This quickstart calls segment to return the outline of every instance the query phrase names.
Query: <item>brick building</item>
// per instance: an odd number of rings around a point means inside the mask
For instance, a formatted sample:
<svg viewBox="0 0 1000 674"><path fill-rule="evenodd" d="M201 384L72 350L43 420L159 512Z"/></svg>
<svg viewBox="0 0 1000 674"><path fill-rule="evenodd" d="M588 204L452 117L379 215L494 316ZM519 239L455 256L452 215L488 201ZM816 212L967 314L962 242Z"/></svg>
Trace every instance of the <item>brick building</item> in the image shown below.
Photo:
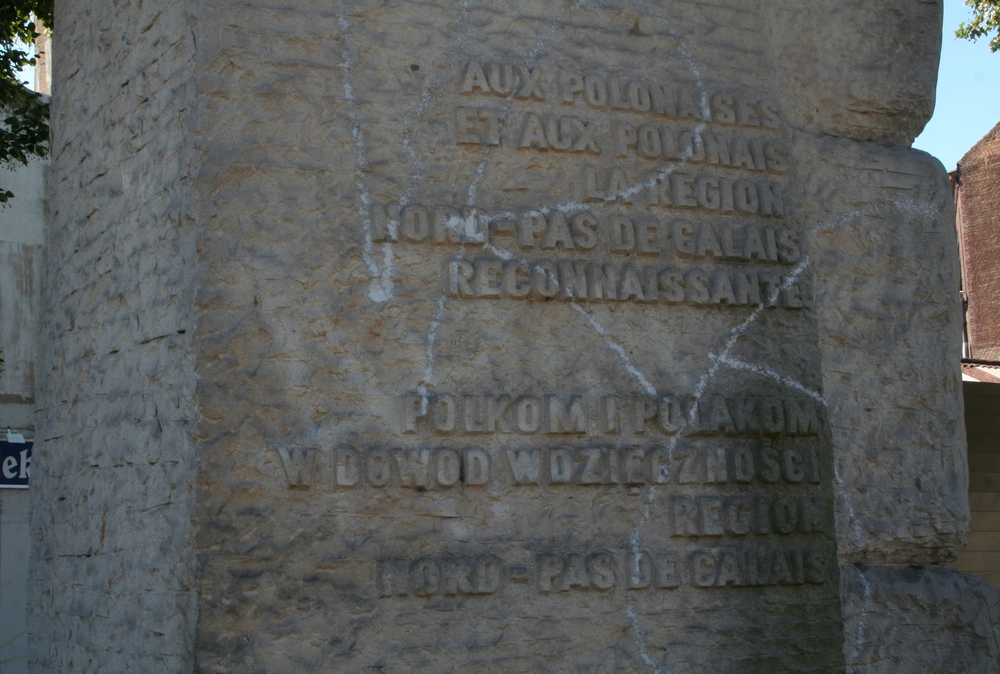
<svg viewBox="0 0 1000 674"><path fill-rule="evenodd" d="M962 289L966 310L962 371L969 468L969 499L971 515L971 539L954 565L956 570L978 576L1000 588L1000 361L1000 296L1000 123L999 123L966 153L951 176L956 205L956 219L962 264Z"/></svg>
<svg viewBox="0 0 1000 674"><path fill-rule="evenodd" d="M965 333L966 351L964 355L968 358L990 361L1000 361L1000 122L962 157L952 178L956 204L956 224L958 228L962 266L962 286L967 307Z"/></svg>

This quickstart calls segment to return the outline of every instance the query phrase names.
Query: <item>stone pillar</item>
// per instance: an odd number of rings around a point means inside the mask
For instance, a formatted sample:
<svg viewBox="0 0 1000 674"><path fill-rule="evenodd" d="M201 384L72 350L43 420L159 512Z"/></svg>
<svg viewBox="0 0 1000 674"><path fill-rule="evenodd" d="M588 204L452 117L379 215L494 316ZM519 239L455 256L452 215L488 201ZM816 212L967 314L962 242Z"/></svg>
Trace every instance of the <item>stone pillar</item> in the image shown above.
<svg viewBox="0 0 1000 674"><path fill-rule="evenodd" d="M194 535L195 375L192 344L195 265L193 83L196 49L194 17L187 2L57 2L55 7L50 198L51 226L38 358L37 435L31 492L32 572L29 589L29 631L32 672L192 671L197 608Z"/></svg>
<svg viewBox="0 0 1000 674"><path fill-rule="evenodd" d="M924 671L947 671L956 642L974 645L969 662L990 667L994 634L981 612L942 599L986 592L980 583L939 566L955 558L968 529L958 364L958 271L947 178L939 162L907 147L931 114L940 31L940 4L891 0L835 9L821 2L722 3L368 2L263 6L219 0L95 8L68 1L57 16L55 71L54 271L46 281L46 363L41 406L32 642L39 671L61 671L86 660L107 671L163 663L172 671L738 671L871 671L918 656ZM947 630L896 630L918 614L933 615Z"/></svg>

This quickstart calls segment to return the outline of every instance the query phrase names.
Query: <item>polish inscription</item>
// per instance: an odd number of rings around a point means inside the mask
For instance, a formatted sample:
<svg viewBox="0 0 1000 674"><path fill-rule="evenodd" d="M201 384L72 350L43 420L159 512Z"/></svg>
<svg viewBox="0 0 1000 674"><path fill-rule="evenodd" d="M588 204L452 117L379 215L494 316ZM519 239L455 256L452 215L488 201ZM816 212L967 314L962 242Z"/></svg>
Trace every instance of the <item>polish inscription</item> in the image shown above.
<svg viewBox="0 0 1000 674"><path fill-rule="evenodd" d="M822 409L813 398L723 394L639 396L525 393L406 394L398 397L396 436L401 440L416 439L423 444L393 446L277 447L289 488L347 494L362 490L401 490L415 494L459 494L462 499L475 499L498 489L510 494L539 490L555 495L570 490L616 490L634 496L656 487L646 506L647 516L659 525L669 545L657 551L615 548L565 552L543 544L512 552L506 548L469 555L407 558L390 556L375 560L373 573L378 595L383 598L482 597L516 586L542 594L581 591L665 591L688 587L702 589L826 584L830 579L831 501L819 491L823 472L817 444L824 425Z"/></svg>
<svg viewBox="0 0 1000 674"><path fill-rule="evenodd" d="M570 486L598 487L616 485L624 487L667 484L690 485L819 484L819 467L815 450L811 448L776 449L763 444L755 447L687 447L671 450L664 447L508 447L499 452L474 447L462 449L419 447L413 448L370 448L338 447L333 452L325 486L335 489L353 489L357 487L447 490L456 487L481 487L495 482L517 487ZM316 450L297 448L306 471L285 465L290 486L308 486L313 483L302 476L306 473L316 473L318 466L304 454Z"/></svg>
<svg viewBox="0 0 1000 674"><path fill-rule="evenodd" d="M715 446L686 445L675 448L662 447L564 446L537 447L513 446L498 450L473 447L460 449L437 447L358 448L343 446L330 450L315 447L277 446L289 488L349 489L362 488L397 488L445 490L464 487L483 487L492 484L515 487L628 487L648 485L804 485L820 483L820 467L815 449L810 446L775 448L764 442L755 445Z"/></svg>
<svg viewBox="0 0 1000 674"><path fill-rule="evenodd" d="M502 434L535 435L584 434L592 436L613 435L655 435L742 436L755 437L763 435L816 436L821 429L820 408L814 399L807 397L726 396L710 393L697 397L689 395L630 396L612 395L570 395L546 393L454 394L444 393L425 396L416 393L399 396L399 413L398 432L404 436L419 434L451 435Z"/></svg>
<svg viewBox="0 0 1000 674"><path fill-rule="evenodd" d="M773 268L796 265L805 255L805 243L788 219L784 179L792 161L779 133L783 125L777 104L762 97L698 91L629 74L581 73L505 63L470 61L464 65L456 93L466 103L455 108L455 139L460 147L575 154L583 159L576 168L578 193L565 204L541 204L532 209L457 208L447 203L375 203L370 209L369 233L373 242L453 248L460 254L441 264L441 290L452 299L527 299L639 303L643 304L801 309L812 301L798 274L783 274ZM481 246L481 254L466 258L467 245ZM569 189L555 186L554 193L569 195ZM506 102L495 108L498 96Z"/></svg>

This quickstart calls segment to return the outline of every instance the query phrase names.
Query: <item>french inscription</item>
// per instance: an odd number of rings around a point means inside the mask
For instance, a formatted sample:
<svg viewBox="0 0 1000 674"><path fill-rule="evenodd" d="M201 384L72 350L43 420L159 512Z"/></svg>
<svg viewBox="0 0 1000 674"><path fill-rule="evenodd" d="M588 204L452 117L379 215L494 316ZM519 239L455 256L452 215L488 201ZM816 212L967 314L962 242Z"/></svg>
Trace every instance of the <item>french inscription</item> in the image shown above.
<svg viewBox="0 0 1000 674"><path fill-rule="evenodd" d="M777 307L796 310L806 305L800 279L770 271L696 267L680 268L613 262L620 255L637 261L670 258L686 262L791 266L803 257L798 232L788 228L681 219L665 221L653 216L598 215L589 210L563 211L529 211L507 219L491 219L472 212L463 214L447 206L431 207L413 204L401 208L392 206L376 209L384 216L376 221L375 241L404 241L413 244L457 245L479 241L503 256L447 259L442 268L443 290L453 298L526 298L673 304ZM764 208L771 214L783 212L779 194L767 188L755 189L737 184L736 193L754 195L742 208ZM674 203L690 191L693 204L705 198L705 182L683 176L671 187ZM507 256L506 250L522 254L539 251L578 257L603 257L606 262L564 259L525 259ZM708 181L717 190L720 181Z"/></svg>
<svg viewBox="0 0 1000 674"><path fill-rule="evenodd" d="M544 260L503 260L499 258L478 258L474 260L457 258L446 261L444 267L444 289L448 296L455 298L574 300L594 302L631 302L653 304L723 305L791 309L800 309L805 306L801 284L797 277L768 272L749 272L720 269L709 271L699 268L684 269L643 266Z"/></svg>
<svg viewBox="0 0 1000 674"><path fill-rule="evenodd" d="M781 142L762 136L732 131L709 131L696 127L680 127L651 124L634 125L626 123L605 124L598 120L574 116L528 112L520 115L492 108L458 107L455 112L455 143L460 146L497 146L510 149L575 153L597 157L606 156L622 159L703 164L729 169L784 175L788 167L788 151Z"/></svg>
<svg viewBox="0 0 1000 674"><path fill-rule="evenodd" d="M489 106L459 106L455 113L455 140L458 145L495 146L525 150L567 152L620 158L704 163L729 168L783 174L787 169L787 153L783 146L768 136L782 126L777 104L760 98L720 93L701 95L687 88L649 81L641 77L574 73L565 69L555 73L509 63L483 63L473 61L466 63L458 92L463 97L496 96L512 99L516 103L547 103L559 112L512 112ZM630 120L603 121L586 115L596 113L629 113ZM649 124L636 119L635 115L651 117ZM685 127L665 126L662 122L688 124Z"/></svg>
<svg viewBox="0 0 1000 674"><path fill-rule="evenodd" d="M780 110L774 102L760 97L733 95L721 92L703 95L691 88L674 86L633 75L615 76L598 73L582 73L561 69L557 72L510 63L485 63L470 61L465 65L458 90L463 96L486 95L506 98L512 94L515 100L524 101L556 102L562 106L602 111L617 111L675 120L703 122L746 129L777 130L781 125Z"/></svg>
<svg viewBox="0 0 1000 674"><path fill-rule="evenodd" d="M541 208L495 218L471 209L460 212L452 207L409 204L405 206L390 205L376 207L373 241L433 245L456 245L476 243L518 251L535 250L565 251L578 255L596 254L635 255L646 257L673 256L679 258L765 263L792 264L801 258L798 233L789 228L743 223L697 221L682 217L664 220L653 213L635 216L598 213L588 209L554 210ZM703 202L719 207L719 182L678 174L665 184L673 195L662 198L694 207ZM769 187L737 184L733 193L744 195L727 205L755 213L763 207L770 216L782 217L784 209L780 194Z"/></svg>
<svg viewBox="0 0 1000 674"><path fill-rule="evenodd" d="M495 594L511 584L524 585L541 594L587 591L607 592L617 589L632 591L669 591L685 586L702 589L731 587L742 588L781 585L825 584L830 581L830 563L823 551L813 548L790 548L755 545L701 548L688 551L602 550L586 553L536 552L521 563L506 563L496 555L423 557L414 559L395 557L379 559L375 564L375 583L379 597L483 596Z"/></svg>

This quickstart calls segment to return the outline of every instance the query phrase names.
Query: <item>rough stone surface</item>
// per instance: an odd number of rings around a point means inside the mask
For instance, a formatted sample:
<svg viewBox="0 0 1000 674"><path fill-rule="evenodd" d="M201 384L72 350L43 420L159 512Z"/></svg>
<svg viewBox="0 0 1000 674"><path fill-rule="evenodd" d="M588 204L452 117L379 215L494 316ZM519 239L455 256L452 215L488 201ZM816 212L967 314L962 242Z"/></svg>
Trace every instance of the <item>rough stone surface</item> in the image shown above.
<svg viewBox="0 0 1000 674"><path fill-rule="evenodd" d="M194 245L189 219L192 151L190 121L194 48L193 25L184 2L123 2L56 2L55 86L52 119L51 234L44 291L37 399L37 431L31 492L32 569L29 591L29 633L33 672L191 671L196 610L192 519L194 364L191 352Z"/></svg>
<svg viewBox="0 0 1000 674"><path fill-rule="evenodd" d="M803 2L767 3L765 24L774 58L774 76L787 95L785 106L791 123L816 132L862 140L908 145L918 136L933 112L944 5L938 0L885 0L877 2L850 1L833 4L819 0Z"/></svg>
<svg viewBox="0 0 1000 674"><path fill-rule="evenodd" d="M832 182L817 173L810 189L835 215L821 226L817 239L817 309L820 319L824 366L824 395L828 404L835 452L839 554L845 563L939 563L953 561L968 539L968 481L960 374L955 355L961 352L961 310L956 298L960 279L950 189L941 163L923 153L901 148L824 139L823 164L838 177Z"/></svg>
<svg viewBox="0 0 1000 674"><path fill-rule="evenodd" d="M744 660L766 668L840 669L835 580L787 588L749 580L747 549L813 550L833 569L825 524L809 535L713 538L714 528L679 522L688 497L701 508L738 495L813 499L827 516L833 513L831 447L841 403L853 412L857 401L840 390L824 433L805 439L715 427L706 438L632 427L610 435L599 420L604 395L632 404L670 395L733 405L751 395L823 407L829 365L821 348L829 330L865 337L869 328L834 315L840 301L868 300L856 269L824 255L824 229L839 228L848 213L912 205L914 228L936 228L947 208L919 190L941 182L939 169L906 150L830 141L817 133L900 141L927 117L928 97L877 84L848 92L852 71L873 69L885 51L866 48L844 51L842 72L793 39L815 26L820 51L854 39L855 18L830 24L818 7L753 14L745 6L674 3L669 8L476 5L457 13L432 5L355 6L350 13L290 11L219 3L227 27L203 39L205 116L199 129L206 168L199 181L206 216L199 298L200 440L206 448L200 482L203 605L198 658L203 671L224 671L237 662L269 669L318 666L433 669L447 651L463 666L535 672L539 667L730 669ZM690 296L686 303L606 302L546 300L544 288L504 287L501 278L518 260L544 270L544 260L606 264L634 268L783 273L793 289L801 280L804 309L735 307ZM671 172L778 184L785 208L726 217L673 191L655 202L647 185ZM714 474L687 475L684 456L773 450L815 452L818 485L769 484L756 475L748 486ZM721 251L685 250L676 218L687 218L697 239L702 224L792 228L800 248L769 265L734 263ZM626 92L627 81L667 82L712 107L720 91L743 100L733 127L718 108L710 119L671 121L597 95L616 81ZM725 135L734 157L740 140L775 143L788 151L788 167L714 158L656 159L649 129ZM888 530L885 555L952 554L964 514L956 496L943 507L924 506L943 536L918 519L873 523ZM587 485L620 481L599 458L597 479L587 473L591 446L615 455L632 446L669 455L665 484ZM546 408L538 432L481 432L489 404L506 405L507 395L526 417L553 400L565 410L577 396L590 416L579 428L560 428ZM681 587L660 595L629 588L630 558L678 554ZM947 237L928 255L923 239L898 237L901 273L934 271ZM483 451L493 472L486 486L433 474L457 458L471 472L469 447ZM615 215L672 231L646 247L614 240ZM558 240L559 217L572 227L582 213L595 215L599 240L593 248ZM866 159L893 175L920 174L906 184L850 190ZM505 94L504 67L539 69L542 92ZM728 551L740 559L738 578L699 578L696 566L709 549L721 566ZM484 226L489 241L433 245L450 213L456 227ZM946 380L938 367L907 394L934 398L944 420L961 403L928 389ZM772 129L753 127L742 105L774 97L782 113ZM559 129L560 115L601 125L593 147L574 152L575 128ZM934 294L927 309L946 334L956 317L946 298ZM541 469L541 485L518 485L517 456ZM862 232L847 233L846 255L878 254ZM783 69L800 65L824 72L804 90ZM906 356L919 362L943 344L920 335ZM576 471L567 486L551 471L565 447ZM777 652L760 644L751 624L773 625ZM618 575L604 589L591 567L608 561ZM430 478L402 473L413 459L427 461ZM926 437L958 430L932 415ZM337 84L326 98L304 95L321 80ZM709 652L696 635L705 629L724 635ZM915 20L902 43L917 41L928 22ZM886 109L907 110L915 125L888 119ZM579 629L583 616L596 616L608 629ZM499 589L475 579L497 567ZM532 210L541 231L520 237ZM881 421L868 413L860 432L870 435ZM870 6L844 9L875 24ZM333 641L319 638L330 623L340 626ZM947 264L928 284L953 278ZM843 491L837 514L857 497ZM925 471L930 448L912 461ZM897 299L877 290L873 302Z"/></svg>
<svg viewBox="0 0 1000 674"><path fill-rule="evenodd" d="M40 280L43 268L44 252L43 246L0 240L0 311L5 318L0 329L0 338L4 347L2 353L3 369L0 373L0 399L7 403L22 404L31 404L34 398L35 380L35 364L37 357L37 329Z"/></svg>
<svg viewBox="0 0 1000 674"><path fill-rule="evenodd" d="M54 504L38 516L35 633L39 667L139 668L163 634L168 668L195 671L842 672L846 664L842 606L855 600L839 577L843 562L950 561L968 528L957 367L947 357L959 332L950 205L940 164L904 147L931 113L941 3L699 2L299 2L274 5L208 0L189 6L119 5L136 15L123 33L99 30L105 20L80 6L66 51L107 55L55 70L56 95L76 93L95 114L73 119L57 110L55 270L47 283L49 359L43 368L41 492ZM160 627L117 641L141 592ZM198 624L194 640L192 544L198 549ZM67 531L70 514L91 514L93 524ZM57 582L84 589L77 599L54 593ZM118 654L96 652L107 643L126 644ZM197 503L190 500L197 451Z"/></svg>
<svg viewBox="0 0 1000 674"><path fill-rule="evenodd" d="M1000 594L984 580L941 567L844 565L841 570L847 673L866 674L908 672L975 673L1000 671L1000 641L997 636L997 623L1000 618Z"/></svg>

